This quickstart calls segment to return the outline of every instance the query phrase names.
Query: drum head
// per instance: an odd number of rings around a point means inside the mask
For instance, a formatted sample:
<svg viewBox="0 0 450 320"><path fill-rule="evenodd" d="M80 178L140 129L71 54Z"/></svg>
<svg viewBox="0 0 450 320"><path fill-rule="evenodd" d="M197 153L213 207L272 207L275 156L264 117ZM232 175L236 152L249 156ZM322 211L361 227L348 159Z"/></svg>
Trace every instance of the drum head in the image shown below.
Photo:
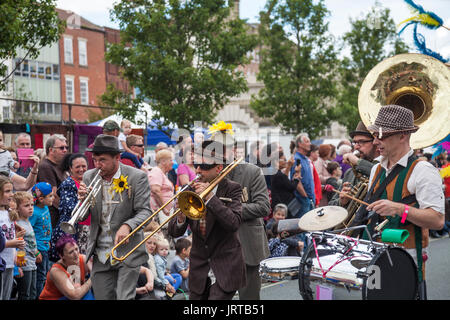
<svg viewBox="0 0 450 320"><path fill-rule="evenodd" d="M279 257L269 258L262 261L260 263L259 271L262 278L268 280L277 281L296 278L298 275L298 268L301 258L294 256L287 256L283 257Z"/></svg>
<svg viewBox="0 0 450 320"><path fill-rule="evenodd" d="M374 258L368 269L370 276L364 281L363 290L363 299L372 300L411 300L417 298L418 288L418 277L416 264L410 254L401 248L390 248L379 252ZM387 252L388 250L393 266L390 262Z"/></svg>
<svg viewBox="0 0 450 320"><path fill-rule="evenodd" d="M282 257L278 257L270 258L261 261L261 266L263 266L269 270L274 271L284 271L297 270L301 259L300 257L290 256L286 256Z"/></svg>

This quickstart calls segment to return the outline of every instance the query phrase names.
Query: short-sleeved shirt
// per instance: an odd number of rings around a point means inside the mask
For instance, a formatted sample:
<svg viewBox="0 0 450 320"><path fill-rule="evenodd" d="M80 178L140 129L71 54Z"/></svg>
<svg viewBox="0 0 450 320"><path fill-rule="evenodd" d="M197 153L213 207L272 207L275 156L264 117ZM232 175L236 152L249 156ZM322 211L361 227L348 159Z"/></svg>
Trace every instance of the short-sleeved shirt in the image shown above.
<svg viewBox="0 0 450 320"><path fill-rule="evenodd" d="M185 164L181 164L178 166L177 173L177 185L180 186L180 182L179 179L180 175L184 175L182 174L188 175L189 181L191 181L195 179L196 175L194 171L187 165Z"/></svg>
<svg viewBox="0 0 450 320"><path fill-rule="evenodd" d="M314 181L312 173L310 166L310 161L307 157L303 155L298 152L296 152L294 156L295 160L299 159L301 166L301 181L307 195L309 199L311 199L315 204L315 192ZM292 166L290 175L291 179L295 171L295 166ZM303 198L296 189L294 192L297 198Z"/></svg>
<svg viewBox="0 0 450 320"><path fill-rule="evenodd" d="M24 228L26 232L24 238L26 244L25 248L26 256L26 265L21 267L23 271L32 271L37 269L35 261L36 261L35 252L36 254L37 244L34 230L31 224L28 220L20 220L16 222L20 227Z"/></svg>
<svg viewBox="0 0 450 320"><path fill-rule="evenodd" d="M120 132L118 138L118 143L119 149L123 150L124 148L122 142L122 141L126 143L126 135L122 132Z"/></svg>
<svg viewBox="0 0 450 320"><path fill-rule="evenodd" d="M60 169L58 165L52 162L47 158L46 158L40 163L37 178L37 182L47 182L53 187L59 187L60 184L65 180L65 176L63 171Z"/></svg>
<svg viewBox="0 0 450 320"><path fill-rule="evenodd" d="M161 195L164 204L174 195L174 187L172 183L168 178L166 174L158 167L154 167L148 174L149 182L151 189L153 185L157 185L161 186ZM160 206L156 201L152 194L150 201L152 211L153 210L157 210ZM168 209L174 204L172 203L168 205Z"/></svg>
<svg viewBox="0 0 450 320"><path fill-rule="evenodd" d="M38 250L46 252L50 249L50 245L52 230L51 219L49 210L47 206L41 208L35 205L34 204L34 208L33 215L28 219L34 230L37 244Z"/></svg>
<svg viewBox="0 0 450 320"><path fill-rule="evenodd" d="M187 270L189 267L189 259L187 258L183 260L180 256L176 255L173 259L171 263L170 270L171 273L179 273L184 270ZM185 291L188 291L188 278L184 279L183 278L182 284L181 282L180 288Z"/></svg>
<svg viewBox="0 0 450 320"><path fill-rule="evenodd" d="M0 210L0 227L5 237L6 241L13 240L15 237L15 230L14 223L10 220L8 211L4 210ZM5 248L1 253L0 251L0 256L5 262L5 267L9 269L9 268L14 268L15 248Z"/></svg>

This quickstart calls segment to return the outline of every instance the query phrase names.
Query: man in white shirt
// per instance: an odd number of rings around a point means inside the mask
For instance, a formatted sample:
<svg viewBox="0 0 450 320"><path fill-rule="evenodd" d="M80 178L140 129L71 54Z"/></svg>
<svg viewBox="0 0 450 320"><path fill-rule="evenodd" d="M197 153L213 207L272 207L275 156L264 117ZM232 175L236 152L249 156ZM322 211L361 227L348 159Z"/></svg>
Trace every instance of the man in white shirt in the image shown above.
<svg viewBox="0 0 450 320"><path fill-rule="evenodd" d="M422 299L426 298L425 281L425 267L426 255L424 250L428 245L428 229L442 229L444 223L445 205L441 179L438 170L426 161L422 161L416 158L410 146L411 134L419 129L414 123L414 117L411 110L397 105L388 105L381 108L374 123L367 128L372 134L374 138L373 142L381 156L380 163L375 165L372 169L369 182L369 201L368 212L373 211L377 214L369 219L368 228L371 234L376 223L388 218L389 220L384 229L403 229L409 231L409 237L401 244L413 257L417 265L419 285L419 297Z"/></svg>
<svg viewBox="0 0 450 320"><path fill-rule="evenodd" d="M408 221L423 228L434 229L441 230L444 222L445 206L444 197L441 185L442 183L438 170L429 163L425 161L419 161L412 171L407 184L407 188L410 193L415 195L420 208L410 207L406 219ZM405 126L400 122L396 122L393 116L391 122L392 128L377 124L380 114L377 118L374 125L369 126L368 130L373 132L374 138L374 143L379 151L381 156L380 164L376 165L372 168L370 179L370 184L372 184L376 170L380 166L386 170L387 177L391 172L396 164L406 167L409 158L414 153L410 146L410 138L412 133L417 131L418 127L412 124L413 119L413 115L411 111L405 108L398 106L384 106L380 111L381 114L383 109L388 113L394 115L401 112L409 115L409 123L413 125L414 129L407 125ZM370 204L367 209L373 210L378 214L382 216L402 216L405 210L405 204L400 203L388 200L379 200Z"/></svg>

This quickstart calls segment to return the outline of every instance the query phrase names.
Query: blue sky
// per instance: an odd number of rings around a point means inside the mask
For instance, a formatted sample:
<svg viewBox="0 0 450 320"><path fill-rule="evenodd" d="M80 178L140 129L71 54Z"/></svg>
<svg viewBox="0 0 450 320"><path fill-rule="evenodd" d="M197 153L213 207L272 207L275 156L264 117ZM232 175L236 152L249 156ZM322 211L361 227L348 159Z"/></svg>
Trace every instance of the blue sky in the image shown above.
<svg viewBox="0 0 450 320"><path fill-rule="evenodd" d="M337 38L341 36L351 28L348 18L355 18L360 17L367 13L374 4L376 0L325 0L325 4L330 12L329 23L329 30ZM110 20L109 11L117 0L56 0L58 8L74 11L95 24L117 28L117 24ZM419 27L419 32L424 34L428 48L439 53L445 58L450 58L450 31L443 28L436 30L429 30L423 27ZM415 3L423 6L425 10L434 12L443 19L445 25L450 28L450 0L414 0ZM240 14L241 18L246 19L250 22L258 22L258 14L265 6L266 0L240 0ZM378 0L383 6L391 9L391 15L396 23L398 23L412 16L404 0ZM408 27L402 35L403 39L413 48L412 35L412 27Z"/></svg>

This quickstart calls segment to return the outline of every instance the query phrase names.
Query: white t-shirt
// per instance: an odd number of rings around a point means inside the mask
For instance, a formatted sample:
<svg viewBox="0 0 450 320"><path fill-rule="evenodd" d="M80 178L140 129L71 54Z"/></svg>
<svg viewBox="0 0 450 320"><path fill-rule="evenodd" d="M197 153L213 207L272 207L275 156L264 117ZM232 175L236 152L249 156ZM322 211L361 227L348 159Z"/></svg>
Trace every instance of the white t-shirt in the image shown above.
<svg viewBox="0 0 450 320"><path fill-rule="evenodd" d="M118 141L119 149L122 149L123 151L124 148L122 144L122 141L126 143L126 137L124 133L122 132L120 132L118 137Z"/></svg>
<svg viewBox="0 0 450 320"><path fill-rule="evenodd" d="M8 211L4 210L0 210L0 227L7 241L15 239L15 230L14 223L10 220ZM14 268L14 262L16 250L15 248L6 248L0 253L0 257L4 259L6 263L6 268Z"/></svg>

